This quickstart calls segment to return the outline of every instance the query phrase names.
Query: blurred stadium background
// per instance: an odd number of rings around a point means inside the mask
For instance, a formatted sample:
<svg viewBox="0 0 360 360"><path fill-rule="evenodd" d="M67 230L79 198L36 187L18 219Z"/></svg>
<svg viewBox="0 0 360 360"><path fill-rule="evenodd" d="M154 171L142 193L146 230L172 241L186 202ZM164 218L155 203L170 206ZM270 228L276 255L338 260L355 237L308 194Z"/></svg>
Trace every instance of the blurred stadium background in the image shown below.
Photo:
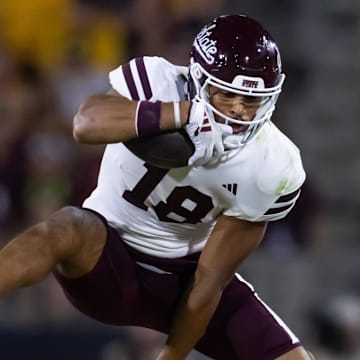
<svg viewBox="0 0 360 360"><path fill-rule="evenodd" d="M107 72L136 55L159 55L186 66L192 39L202 25L220 13L245 13L262 21L278 41L282 52L284 69L287 79L273 120L301 147L308 178L302 197L293 213L285 220L272 224L262 246L239 270L254 284L261 297L283 318L320 360L360 360L360 280L359 276L360 194L359 119L360 97L360 2L356 0L245 0L241 1L225 0L60 0L0 0L0 243L4 244L15 234L65 204L79 204L94 185L102 147L88 147L75 144L71 136L72 117L81 100L87 95L108 90ZM0 300L0 358L6 360L35 359L140 360L149 359L164 338L161 334L133 328L119 329L101 325L83 317L66 302L56 283L50 278L33 288L21 290ZM192 359L203 358L194 352Z"/></svg>

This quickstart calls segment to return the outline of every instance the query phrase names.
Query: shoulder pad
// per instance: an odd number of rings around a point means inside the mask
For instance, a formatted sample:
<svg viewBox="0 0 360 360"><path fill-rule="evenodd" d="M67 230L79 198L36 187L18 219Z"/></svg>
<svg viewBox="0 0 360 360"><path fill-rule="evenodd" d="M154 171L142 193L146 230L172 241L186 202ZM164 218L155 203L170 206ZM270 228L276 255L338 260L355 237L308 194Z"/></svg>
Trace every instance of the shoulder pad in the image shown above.
<svg viewBox="0 0 360 360"><path fill-rule="evenodd" d="M186 78L187 67L179 67L172 64L163 57L138 57L133 59L129 62L120 66L109 73L110 82L113 88L123 96L131 100L170 101L178 101L183 98L184 86Z"/></svg>

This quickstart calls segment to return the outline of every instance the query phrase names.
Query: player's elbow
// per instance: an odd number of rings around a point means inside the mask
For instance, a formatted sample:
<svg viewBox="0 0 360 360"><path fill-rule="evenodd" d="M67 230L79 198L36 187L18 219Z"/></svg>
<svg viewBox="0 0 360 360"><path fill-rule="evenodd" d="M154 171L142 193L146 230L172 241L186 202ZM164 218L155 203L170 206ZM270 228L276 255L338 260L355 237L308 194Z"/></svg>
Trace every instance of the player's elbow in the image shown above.
<svg viewBox="0 0 360 360"><path fill-rule="evenodd" d="M80 105L78 110L74 117L73 122L73 136L76 141L80 143L94 143L94 138L96 123L95 119L93 115L92 106L93 101L91 99L87 99Z"/></svg>
<svg viewBox="0 0 360 360"><path fill-rule="evenodd" d="M201 288L203 293L208 295L211 299L216 294L220 295L227 284L229 282L225 279L210 271L198 264L198 266L194 276L194 287L198 287Z"/></svg>
<svg viewBox="0 0 360 360"><path fill-rule="evenodd" d="M76 141L80 143L88 143L90 139L89 134L91 130L91 119L82 113L80 109L79 110L75 115L73 121L73 136Z"/></svg>
<svg viewBox="0 0 360 360"><path fill-rule="evenodd" d="M215 310L220 300L223 290L222 284L213 281L209 276L200 274L198 270L195 274L187 304L188 308L195 314L212 314Z"/></svg>

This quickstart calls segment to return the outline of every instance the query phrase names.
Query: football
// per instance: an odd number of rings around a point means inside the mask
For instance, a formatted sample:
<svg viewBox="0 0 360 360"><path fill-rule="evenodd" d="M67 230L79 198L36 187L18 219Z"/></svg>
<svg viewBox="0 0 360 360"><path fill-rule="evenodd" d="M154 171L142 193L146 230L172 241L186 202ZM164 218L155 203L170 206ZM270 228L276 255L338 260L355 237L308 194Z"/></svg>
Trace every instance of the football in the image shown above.
<svg viewBox="0 0 360 360"><path fill-rule="evenodd" d="M154 136L138 138L125 142L124 145L134 154L149 164L161 168L165 168L169 169L187 166L188 160L194 152L194 146L192 142L184 129L180 129L172 131L164 132Z"/></svg>

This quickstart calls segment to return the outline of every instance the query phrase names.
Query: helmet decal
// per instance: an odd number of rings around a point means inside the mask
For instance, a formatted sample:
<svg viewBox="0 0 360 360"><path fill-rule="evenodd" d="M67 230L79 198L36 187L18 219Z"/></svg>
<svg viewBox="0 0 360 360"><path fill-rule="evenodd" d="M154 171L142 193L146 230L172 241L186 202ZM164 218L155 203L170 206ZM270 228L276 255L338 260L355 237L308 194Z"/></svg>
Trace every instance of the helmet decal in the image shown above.
<svg viewBox="0 0 360 360"><path fill-rule="evenodd" d="M258 88L259 84L259 82L260 81L256 80L243 79L242 81L242 85L243 87L252 88Z"/></svg>
<svg viewBox="0 0 360 360"><path fill-rule="evenodd" d="M198 52L205 61L206 63L210 65L214 63L215 61L215 56L214 56L218 51L217 47L216 46L217 41L215 40L211 40L210 37L212 33L210 30L214 29L217 26L214 24L207 27L204 27L199 33L196 37L193 44L195 48L196 48Z"/></svg>

